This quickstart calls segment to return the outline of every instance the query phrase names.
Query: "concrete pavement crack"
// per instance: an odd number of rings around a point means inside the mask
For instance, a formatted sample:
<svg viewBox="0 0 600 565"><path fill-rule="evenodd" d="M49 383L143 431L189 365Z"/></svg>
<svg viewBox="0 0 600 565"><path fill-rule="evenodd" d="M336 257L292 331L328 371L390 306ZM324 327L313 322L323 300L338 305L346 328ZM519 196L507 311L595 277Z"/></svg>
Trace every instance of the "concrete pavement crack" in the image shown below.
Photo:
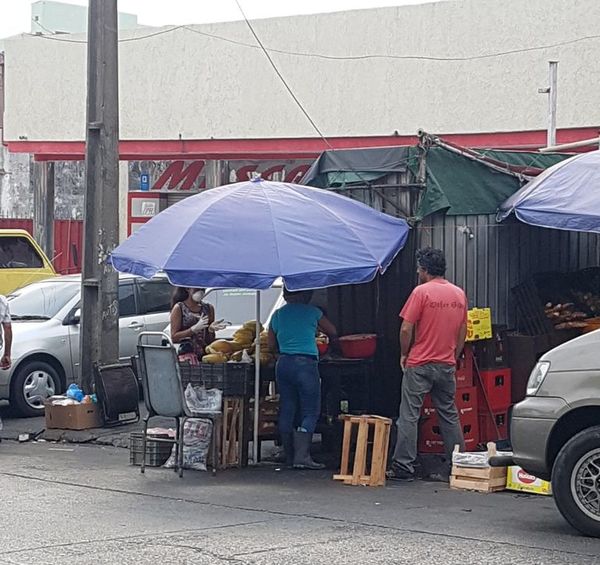
<svg viewBox="0 0 600 565"><path fill-rule="evenodd" d="M267 520L256 520L216 526L212 526L201 528L195 528L176 530L161 532L149 532L125 536L118 536L107 538L100 538L83 540L72 542L49 544L32 547L6 551L0 551L0 557L48 549L64 548L74 546L110 542L129 542L138 539L142 539L151 536L166 536L190 533L212 531L258 524L269 522L273 520L265 519Z"/></svg>
<svg viewBox="0 0 600 565"><path fill-rule="evenodd" d="M232 563L236 563L244 565L249 565L244 561L242 561L236 558L236 555L230 557L221 555L216 553L207 551L201 548L184 544L174 543L158 543L154 545L158 545L166 547L185 549L191 550L202 555L205 555L225 562Z"/></svg>
<svg viewBox="0 0 600 565"><path fill-rule="evenodd" d="M332 523L349 524L386 530L402 533L410 533L471 542L482 542L501 546L535 550L576 556L597 558L597 554L576 551L557 549L551 549L543 546L526 544L453 534L441 532L436 532L420 529L383 525L355 520L350 520L325 516L280 511L261 508L251 508L242 506L223 504L171 496L133 491L122 489L95 486L77 483L34 477L17 473L0 472L0 476L4 476L52 484L84 489L158 499L182 502L215 508L250 512L283 517L313 519Z"/></svg>
<svg viewBox="0 0 600 565"><path fill-rule="evenodd" d="M263 554L273 552L285 551L289 549L296 549L298 548L316 546L347 541L353 539L353 536L336 536L324 540L309 542L302 542L285 546L279 546L255 550L253 551L232 554L232 557L236 558Z"/></svg>

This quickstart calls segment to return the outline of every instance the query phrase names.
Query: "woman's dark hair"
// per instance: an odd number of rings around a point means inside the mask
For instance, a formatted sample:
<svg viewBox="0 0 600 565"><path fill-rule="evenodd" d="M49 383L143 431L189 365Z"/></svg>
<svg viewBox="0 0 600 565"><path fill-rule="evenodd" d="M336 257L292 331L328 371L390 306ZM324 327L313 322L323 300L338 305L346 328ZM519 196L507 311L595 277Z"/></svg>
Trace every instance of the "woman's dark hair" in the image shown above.
<svg viewBox="0 0 600 565"><path fill-rule="evenodd" d="M283 296L285 301L289 303L293 303L308 304L312 298L313 294L313 290L301 291L290 291L286 288L284 288Z"/></svg>
<svg viewBox="0 0 600 565"><path fill-rule="evenodd" d="M427 272L430 276L444 276L446 271L446 262L444 252L439 249L434 249L430 247L427 247L417 251L416 256L418 265Z"/></svg>
<svg viewBox="0 0 600 565"><path fill-rule="evenodd" d="M186 300L188 297L188 289L185 287L175 287L172 295L171 302L171 311L175 306L175 305Z"/></svg>

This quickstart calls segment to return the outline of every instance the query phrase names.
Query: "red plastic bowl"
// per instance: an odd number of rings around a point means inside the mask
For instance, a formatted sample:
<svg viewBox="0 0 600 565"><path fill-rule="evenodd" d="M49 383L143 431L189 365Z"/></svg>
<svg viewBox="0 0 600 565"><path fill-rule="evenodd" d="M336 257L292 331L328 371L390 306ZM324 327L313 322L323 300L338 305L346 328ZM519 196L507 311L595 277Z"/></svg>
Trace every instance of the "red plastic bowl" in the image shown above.
<svg viewBox="0 0 600 565"><path fill-rule="evenodd" d="M356 334L340 337L340 344L342 355L347 358L369 358L375 355L377 343L377 338L376 334Z"/></svg>
<svg viewBox="0 0 600 565"><path fill-rule="evenodd" d="M327 343L321 343L317 342L317 347L320 355L324 355L328 352L329 346L329 344Z"/></svg>

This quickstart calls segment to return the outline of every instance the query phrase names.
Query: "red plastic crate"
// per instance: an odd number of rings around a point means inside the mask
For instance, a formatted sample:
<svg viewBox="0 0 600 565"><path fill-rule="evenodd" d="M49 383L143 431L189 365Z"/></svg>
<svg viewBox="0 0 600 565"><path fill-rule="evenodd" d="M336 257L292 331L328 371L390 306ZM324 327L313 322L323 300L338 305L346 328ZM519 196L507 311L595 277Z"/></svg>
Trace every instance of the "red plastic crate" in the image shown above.
<svg viewBox="0 0 600 565"><path fill-rule="evenodd" d="M418 453L443 453L445 450L437 417L434 413L433 415L424 419L421 424L419 430ZM462 415L460 419L464 437L466 450L471 451L476 449L479 442L479 422L477 412L476 411Z"/></svg>
<svg viewBox="0 0 600 565"><path fill-rule="evenodd" d="M511 404L512 381L510 368L500 368L498 369L488 370L479 372L480 377L477 381L477 385L482 389L479 394L479 404L480 412L490 412L500 412L507 409Z"/></svg>
<svg viewBox="0 0 600 565"><path fill-rule="evenodd" d="M458 360L455 375L457 389L472 387L473 385L474 371L474 359L472 346L470 344L466 344L462 353Z"/></svg>
<svg viewBox="0 0 600 565"><path fill-rule="evenodd" d="M489 412L481 412L479 416L479 430L480 440L482 443L486 443L490 441L495 441L508 438L509 424L508 409L504 409L504 410L490 414Z"/></svg>
<svg viewBox="0 0 600 565"><path fill-rule="evenodd" d="M477 387L465 388L457 389L455 397L456 406L458 411L461 416L473 413L477 414L478 410L478 394ZM422 411L423 416L430 416L436 413L436 409L433 405L432 399L430 394L426 394Z"/></svg>

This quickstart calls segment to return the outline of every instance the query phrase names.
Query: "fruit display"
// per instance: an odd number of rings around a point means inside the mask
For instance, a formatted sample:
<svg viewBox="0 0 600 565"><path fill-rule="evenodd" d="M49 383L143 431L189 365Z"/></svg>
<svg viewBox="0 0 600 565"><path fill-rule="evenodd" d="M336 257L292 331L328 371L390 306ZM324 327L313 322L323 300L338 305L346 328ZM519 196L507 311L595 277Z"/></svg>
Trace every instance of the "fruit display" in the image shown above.
<svg viewBox="0 0 600 565"><path fill-rule="evenodd" d="M215 341L206 347L206 354L216 354L220 353L225 355L229 355L235 351L232 342L225 340L222 339Z"/></svg>
<svg viewBox="0 0 600 565"><path fill-rule="evenodd" d="M547 303L544 310L546 316L552 323L555 329L558 330L582 328L586 328L588 315L584 312L576 310L575 304L571 303L557 304Z"/></svg>
<svg viewBox="0 0 600 565"><path fill-rule="evenodd" d="M594 315L600 314L600 296L589 292L574 291L573 295L577 300L580 303L585 307Z"/></svg>
<svg viewBox="0 0 600 565"><path fill-rule="evenodd" d="M261 365L265 366L269 365L273 363L275 358L273 353L270 349L268 341L268 332L263 330L259 336L260 344L260 361ZM256 338L252 345L252 350L255 351L256 347ZM255 360L255 352L252 355L253 360Z"/></svg>
<svg viewBox="0 0 600 565"><path fill-rule="evenodd" d="M229 360L226 354L220 353L213 353L211 354L207 354L202 357L202 363L214 364L225 363Z"/></svg>
<svg viewBox="0 0 600 565"><path fill-rule="evenodd" d="M206 347L206 354L202 358L202 362L213 364L232 362L242 362L244 358L244 351L254 361L255 357L256 339L256 321L248 321L241 326L233 335L232 340L218 339ZM260 324L261 332L259 336L260 342L260 361L261 365L269 365L273 363L275 358L273 353L270 349L268 343L268 334Z"/></svg>

